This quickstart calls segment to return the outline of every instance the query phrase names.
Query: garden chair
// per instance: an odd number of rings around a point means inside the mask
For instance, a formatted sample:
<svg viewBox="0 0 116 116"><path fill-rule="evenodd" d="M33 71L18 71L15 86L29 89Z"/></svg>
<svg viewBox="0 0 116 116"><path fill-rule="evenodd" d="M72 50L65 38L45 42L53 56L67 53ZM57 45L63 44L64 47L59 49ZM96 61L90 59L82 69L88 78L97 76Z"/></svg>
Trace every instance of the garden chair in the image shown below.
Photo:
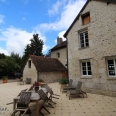
<svg viewBox="0 0 116 116"><path fill-rule="evenodd" d="M42 102L40 99L39 106L39 113L43 116L45 115L40 111L43 109L45 109L50 115L50 112L46 109L45 104L48 103L49 99L42 89L41 88L38 92L39 95L42 100ZM46 105L52 107L52 105L50 104Z"/></svg>
<svg viewBox="0 0 116 116"><path fill-rule="evenodd" d="M23 91L27 91L27 89L23 89L25 90L21 90L21 91L17 96L17 97L20 96ZM8 105L15 103L13 102L9 103L5 104Z"/></svg>
<svg viewBox="0 0 116 116"><path fill-rule="evenodd" d="M67 93L69 96L69 101L72 96L76 96L79 95L80 96L81 94L84 99L84 94L88 95L86 94L87 93L81 90L82 84L82 82L78 81L77 86L75 89L76 90L68 90Z"/></svg>
<svg viewBox="0 0 116 116"><path fill-rule="evenodd" d="M66 90L71 90L76 88L72 86L73 80L71 78L69 81L69 84L66 86L62 88L61 89L62 93L68 91Z"/></svg>
<svg viewBox="0 0 116 116"><path fill-rule="evenodd" d="M21 94L17 104L17 106L13 112L10 116L14 115L16 112L20 111L20 112L19 116L22 115L23 116L29 111L30 114L29 104L30 102L31 92L27 91L29 92L23 92L25 91L21 92Z"/></svg>
<svg viewBox="0 0 116 116"><path fill-rule="evenodd" d="M33 84L28 90L28 91L32 91L34 87Z"/></svg>
<svg viewBox="0 0 116 116"><path fill-rule="evenodd" d="M48 93L50 93L49 99L52 103L56 104L56 103L52 101L52 98L58 99L60 98L54 96L59 96L61 95L54 94L52 89L46 84L44 87L45 87Z"/></svg>
<svg viewBox="0 0 116 116"><path fill-rule="evenodd" d="M25 83L27 84L31 84L31 78L26 78Z"/></svg>

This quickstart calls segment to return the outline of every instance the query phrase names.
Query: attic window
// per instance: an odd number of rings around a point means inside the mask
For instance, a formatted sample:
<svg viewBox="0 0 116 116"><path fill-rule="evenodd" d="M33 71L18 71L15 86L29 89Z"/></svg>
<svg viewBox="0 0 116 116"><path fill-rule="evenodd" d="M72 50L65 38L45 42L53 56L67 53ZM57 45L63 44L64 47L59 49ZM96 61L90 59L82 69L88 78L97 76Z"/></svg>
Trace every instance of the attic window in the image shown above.
<svg viewBox="0 0 116 116"><path fill-rule="evenodd" d="M31 60L29 60L28 63L28 68L31 68Z"/></svg>
<svg viewBox="0 0 116 116"><path fill-rule="evenodd" d="M57 58L60 58L60 53L57 53Z"/></svg>
<svg viewBox="0 0 116 116"><path fill-rule="evenodd" d="M89 23L90 23L90 13L89 12L82 15L82 24L85 25Z"/></svg>

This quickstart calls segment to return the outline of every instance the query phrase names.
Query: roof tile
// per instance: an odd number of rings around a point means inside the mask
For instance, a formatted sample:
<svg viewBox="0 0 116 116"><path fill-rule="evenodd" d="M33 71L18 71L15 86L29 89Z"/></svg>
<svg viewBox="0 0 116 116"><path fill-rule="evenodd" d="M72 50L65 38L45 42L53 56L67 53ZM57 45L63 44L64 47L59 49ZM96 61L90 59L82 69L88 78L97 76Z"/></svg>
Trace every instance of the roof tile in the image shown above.
<svg viewBox="0 0 116 116"><path fill-rule="evenodd" d="M37 70L41 72L58 71L66 71L67 70L65 66L57 59L56 58L52 58L40 56L30 55L30 57L32 60L32 61L34 64Z"/></svg>
<svg viewBox="0 0 116 116"><path fill-rule="evenodd" d="M67 46L67 41L63 41L63 42L53 47L51 50L52 51L63 48Z"/></svg>

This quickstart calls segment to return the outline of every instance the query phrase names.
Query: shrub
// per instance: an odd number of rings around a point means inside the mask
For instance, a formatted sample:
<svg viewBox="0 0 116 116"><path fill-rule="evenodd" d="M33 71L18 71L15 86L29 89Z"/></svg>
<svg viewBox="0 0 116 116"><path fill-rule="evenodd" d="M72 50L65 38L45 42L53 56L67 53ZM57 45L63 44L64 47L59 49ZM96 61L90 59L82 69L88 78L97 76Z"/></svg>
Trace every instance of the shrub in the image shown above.
<svg viewBox="0 0 116 116"><path fill-rule="evenodd" d="M44 82L44 80L40 79L39 78L38 82Z"/></svg>
<svg viewBox="0 0 116 116"><path fill-rule="evenodd" d="M68 79L63 77L59 79L59 83L62 84L68 84Z"/></svg>
<svg viewBox="0 0 116 116"><path fill-rule="evenodd" d="M7 76L3 76L2 79L3 80L8 80L8 77Z"/></svg>

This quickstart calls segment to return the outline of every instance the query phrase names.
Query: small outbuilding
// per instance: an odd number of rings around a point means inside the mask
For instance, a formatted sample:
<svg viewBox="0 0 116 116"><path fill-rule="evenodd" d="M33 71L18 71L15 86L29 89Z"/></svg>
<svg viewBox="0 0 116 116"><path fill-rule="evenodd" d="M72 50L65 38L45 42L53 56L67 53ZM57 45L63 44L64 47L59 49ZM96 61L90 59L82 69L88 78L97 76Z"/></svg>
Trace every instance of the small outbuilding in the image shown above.
<svg viewBox="0 0 116 116"><path fill-rule="evenodd" d="M34 83L34 82L39 80L40 79L44 80L44 82L49 83L53 82L57 82L59 78L63 77L64 75L66 78L67 74L67 70L65 66L56 58L52 58L41 56L30 55L27 61L23 71L23 79L24 81L27 77L32 79L32 83Z"/></svg>

